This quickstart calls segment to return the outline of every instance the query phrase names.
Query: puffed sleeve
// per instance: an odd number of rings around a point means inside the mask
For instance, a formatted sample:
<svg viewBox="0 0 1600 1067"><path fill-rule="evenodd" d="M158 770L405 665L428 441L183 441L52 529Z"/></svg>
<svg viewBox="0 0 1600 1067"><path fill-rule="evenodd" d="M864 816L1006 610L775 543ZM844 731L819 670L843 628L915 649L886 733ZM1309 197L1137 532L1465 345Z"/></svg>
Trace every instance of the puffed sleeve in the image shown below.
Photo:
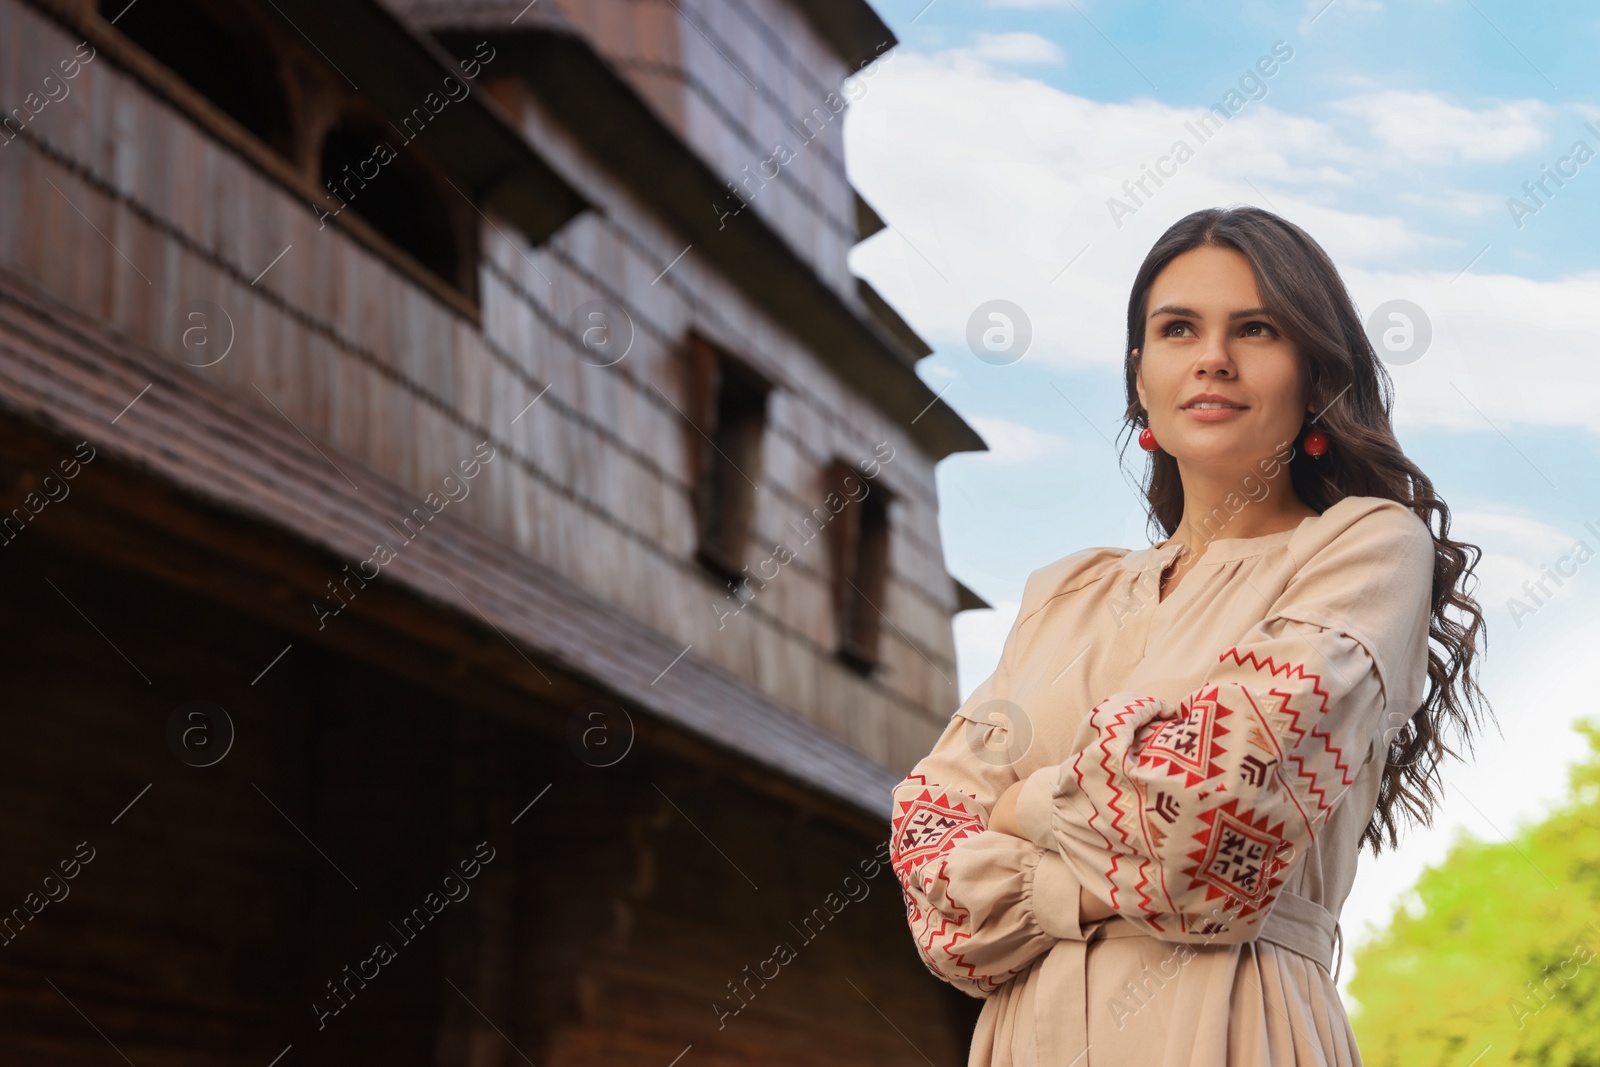
<svg viewBox="0 0 1600 1067"><path fill-rule="evenodd" d="M1010 669L1021 624L1061 583L1095 562L1101 550L1088 550L1030 574L1019 613L1005 641L998 667L963 703L931 751L892 792L891 861L903 891L910 928L923 960L936 976L974 997L987 998L1062 938L1079 939L1079 885L1060 851L985 827L999 794L1017 781L1012 745L1020 743L1007 715Z"/></svg>
<svg viewBox="0 0 1600 1067"><path fill-rule="evenodd" d="M1394 501L1363 497L1340 511L1346 523L1316 545L1261 620L1237 642L1221 649L1202 681L1177 703L1139 692L1120 692L1102 700L1082 722L1071 758L1030 775L1018 798L1017 819L1024 835L1062 856L1083 887L1163 940L1235 943L1255 938L1293 864L1320 831L1388 724L1404 722L1417 708L1426 667L1435 551L1431 533L1418 515Z"/></svg>

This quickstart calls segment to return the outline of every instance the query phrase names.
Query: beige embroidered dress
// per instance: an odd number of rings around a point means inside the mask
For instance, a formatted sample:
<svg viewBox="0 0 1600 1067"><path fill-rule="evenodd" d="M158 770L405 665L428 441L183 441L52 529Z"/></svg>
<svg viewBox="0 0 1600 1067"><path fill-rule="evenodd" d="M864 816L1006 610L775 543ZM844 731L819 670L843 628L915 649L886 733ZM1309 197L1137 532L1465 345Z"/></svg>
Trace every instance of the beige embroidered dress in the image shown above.
<svg viewBox="0 0 1600 1067"><path fill-rule="evenodd" d="M918 950L936 975L984 1002L968 1067L1175 1067L1179 1065L1353 1065L1362 1062L1334 983L1336 920L1355 876L1359 840L1375 808L1388 741L1425 696L1434 543L1424 522L1403 505L1381 498L1352 495L1287 531L1229 539L1225 527L1163 601L1158 578L1180 546L1085 549L1032 572L997 669L963 704L934 748L894 791L891 852ZM1019 779L1018 837L985 828L995 800ZM1079 924L1079 886L1116 910L1110 919Z"/></svg>

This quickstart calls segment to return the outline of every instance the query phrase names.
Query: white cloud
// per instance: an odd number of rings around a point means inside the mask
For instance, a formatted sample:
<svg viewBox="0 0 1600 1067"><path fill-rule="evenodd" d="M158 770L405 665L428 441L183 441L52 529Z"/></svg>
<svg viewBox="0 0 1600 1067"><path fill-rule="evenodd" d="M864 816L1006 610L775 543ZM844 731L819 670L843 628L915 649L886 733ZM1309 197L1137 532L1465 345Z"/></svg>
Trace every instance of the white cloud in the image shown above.
<svg viewBox="0 0 1600 1067"><path fill-rule="evenodd" d="M1391 153L1410 162L1438 167L1464 161L1485 163L1502 162L1542 146L1546 140L1544 125L1553 109L1534 98L1476 110L1452 102L1439 93L1390 89L1368 93L1333 102L1332 107L1365 121L1372 135Z"/></svg>
<svg viewBox="0 0 1600 1067"><path fill-rule="evenodd" d="M1449 214L1479 217L1497 211L1506 211L1504 196L1478 193L1467 190L1453 189L1429 189L1424 192L1402 192L1397 194L1397 199L1404 203L1425 207Z"/></svg>
<svg viewBox="0 0 1600 1067"><path fill-rule="evenodd" d="M1174 220L1199 208L1246 201L1277 209L1308 228L1340 263L1384 263L1440 242L1394 217L1340 211L1329 203L1328 187L1355 184L1378 164L1374 156L1346 143L1325 123L1276 111L1269 98L1250 103L1202 143L1189 127L1204 108L1169 106L1158 101L1102 102L1066 93L1035 79L991 71L967 53L930 56L912 52L878 74L873 90L849 110L845 131L852 180L894 226L852 250L852 265L906 313L929 343L964 346L967 316L992 297L1013 300L1032 321L1034 342L1026 358L1059 366L1116 365L1121 357L1120 311L1129 282L1150 245ZM1195 154L1158 187L1147 174L1181 137ZM1119 230L1106 205L1109 197L1140 204Z"/></svg>
<svg viewBox="0 0 1600 1067"><path fill-rule="evenodd" d="M1479 545L1484 553L1473 572L1479 582L1472 595L1479 601L1493 630L1520 629L1506 607L1509 597L1525 598L1523 582L1541 580L1541 568L1568 553L1577 537L1588 541L1593 552L1600 541L1579 523L1572 529L1563 529L1535 516L1502 508L1452 509L1450 538ZM1524 626L1532 624L1524 617Z"/></svg>
<svg viewBox="0 0 1600 1067"><path fill-rule="evenodd" d="M1397 387L1396 428L1431 426L1470 432L1492 432L1512 438L1529 427L1574 426L1600 436L1600 410L1592 401L1600 385L1600 366L1594 358L1592 308L1600 304L1600 270L1547 281L1507 274L1371 271L1357 268L1342 271L1363 316L1390 299L1406 299L1418 305L1431 321L1433 340L1424 355L1414 363L1389 368ZM1562 484L1559 471L1540 467L1523 446L1516 461L1531 485Z"/></svg>
<svg viewBox="0 0 1600 1067"><path fill-rule="evenodd" d="M1016 65L1056 65L1066 60L1062 49L1052 41L1038 34L1022 32L996 33L979 32L969 53L985 62Z"/></svg>
<svg viewBox="0 0 1600 1067"><path fill-rule="evenodd" d="M976 429L989 446L988 461L1005 464L1020 464L1051 456L1070 454L1073 446L1068 439L1053 433L1042 431L1008 419L982 416L967 416L966 420Z"/></svg>

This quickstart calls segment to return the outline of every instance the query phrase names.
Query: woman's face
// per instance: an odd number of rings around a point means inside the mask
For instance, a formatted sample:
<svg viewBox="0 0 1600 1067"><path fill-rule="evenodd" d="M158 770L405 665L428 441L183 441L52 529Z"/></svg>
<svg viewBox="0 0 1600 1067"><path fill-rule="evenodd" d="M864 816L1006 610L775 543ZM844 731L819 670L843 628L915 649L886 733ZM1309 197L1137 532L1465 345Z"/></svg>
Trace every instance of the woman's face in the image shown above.
<svg viewBox="0 0 1600 1067"><path fill-rule="evenodd" d="M1203 245L1177 256L1157 275L1149 292L1143 350L1135 350L1137 392L1159 446L1185 466L1221 470L1254 468L1260 460L1294 443L1308 413L1304 379L1295 345L1280 334L1261 302L1249 260L1236 249ZM1219 411L1186 407L1197 393L1216 393L1239 408Z"/></svg>

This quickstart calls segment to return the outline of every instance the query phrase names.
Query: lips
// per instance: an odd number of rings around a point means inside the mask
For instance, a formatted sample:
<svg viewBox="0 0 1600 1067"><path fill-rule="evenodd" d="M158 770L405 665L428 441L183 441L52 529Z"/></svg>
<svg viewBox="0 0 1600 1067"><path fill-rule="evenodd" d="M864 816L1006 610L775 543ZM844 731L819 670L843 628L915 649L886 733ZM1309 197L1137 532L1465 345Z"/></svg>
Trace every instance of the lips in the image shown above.
<svg viewBox="0 0 1600 1067"><path fill-rule="evenodd" d="M1191 400L1182 410L1194 423L1211 424L1226 422L1242 415L1248 407L1225 400L1218 400L1202 397Z"/></svg>
<svg viewBox="0 0 1600 1067"><path fill-rule="evenodd" d="M1192 396L1180 407L1185 410L1197 407L1212 409L1223 407L1235 409L1243 409L1247 406L1233 400L1225 395L1208 392L1203 392Z"/></svg>

